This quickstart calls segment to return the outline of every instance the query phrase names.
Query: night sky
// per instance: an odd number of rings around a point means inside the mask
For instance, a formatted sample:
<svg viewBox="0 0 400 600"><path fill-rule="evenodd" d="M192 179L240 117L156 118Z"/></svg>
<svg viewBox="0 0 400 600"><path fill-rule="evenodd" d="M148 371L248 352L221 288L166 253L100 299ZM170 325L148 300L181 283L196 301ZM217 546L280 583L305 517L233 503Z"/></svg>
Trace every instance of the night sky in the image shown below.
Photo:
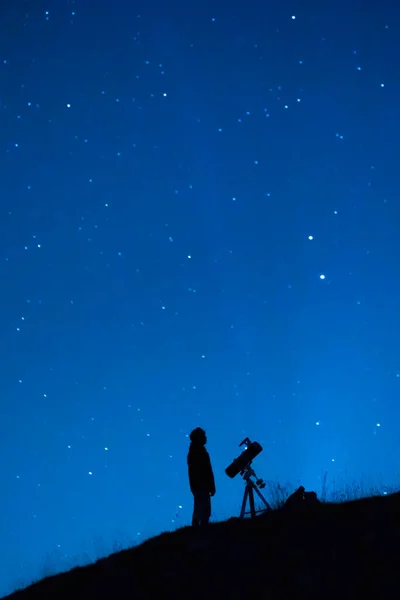
<svg viewBox="0 0 400 600"><path fill-rule="evenodd" d="M0 360L2 487L0 502L0 595L50 573L70 568L157 534L191 523L192 504L186 461L190 431L198 426L205 428L218 491L213 501L213 520L239 515L244 486L240 476L230 481L223 470L241 451L239 444L246 435L264 446L253 467L267 481L266 498L278 482L292 492L300 483L319 492L325 475L330 490L362 481L366 489L398 486L400 360L399 111L400 13L393 1L225 2L125 2L3 0L0 9Z"/></svg>

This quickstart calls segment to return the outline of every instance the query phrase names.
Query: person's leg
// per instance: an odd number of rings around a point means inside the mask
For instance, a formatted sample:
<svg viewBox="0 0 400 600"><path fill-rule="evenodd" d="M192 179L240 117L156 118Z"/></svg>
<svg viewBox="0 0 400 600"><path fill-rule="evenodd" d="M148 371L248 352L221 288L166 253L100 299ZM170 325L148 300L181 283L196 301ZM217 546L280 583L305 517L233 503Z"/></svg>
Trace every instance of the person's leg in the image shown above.
<svg viewBox="0 0 400 600"><path fill-rule="evenodd" d="M199 496L198 492L193 494L194 498L194 504L192 520L192 526L197 528L200 524L201 512L201 506L199 500Z"/></svg>
<svg viewBox="0 0 400 600"><path fill-rule="evenodd" d="M207 514L206 512L207 518L207 523L208 523L211 517L211 498L208 492L207 497Z"/></svg>
<svg viewBox="0 0 400 600"><path fill-rule="evenodd" d="M208 525L211 514L211 501L210 496L208 492L202 492L200 499L200 509L199 513L200 517L200 525Z"/></svg>

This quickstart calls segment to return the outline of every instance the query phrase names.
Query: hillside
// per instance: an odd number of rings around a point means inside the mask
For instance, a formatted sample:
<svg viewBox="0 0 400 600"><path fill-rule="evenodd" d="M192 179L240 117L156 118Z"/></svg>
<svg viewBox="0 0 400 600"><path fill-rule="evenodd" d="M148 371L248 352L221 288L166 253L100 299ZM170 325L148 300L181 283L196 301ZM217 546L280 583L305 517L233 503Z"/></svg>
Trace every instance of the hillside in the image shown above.
<svg viewBox="0 0 400 600"><path fill-rule="evenodd" d="M69 572L49 577L7 597L14 600L73 600L77 598L108 598L113 600L159 598L222 598L230 599L311 597L328 598L384 597L397 593L400 586L400 492L389 496L368 498L339 504L293 505L265 513L252 520L231 519L224 522L212 524L203 530L195 530L189 527L157 536L132 549L119 552L88 566L74 568Z"/></svg>

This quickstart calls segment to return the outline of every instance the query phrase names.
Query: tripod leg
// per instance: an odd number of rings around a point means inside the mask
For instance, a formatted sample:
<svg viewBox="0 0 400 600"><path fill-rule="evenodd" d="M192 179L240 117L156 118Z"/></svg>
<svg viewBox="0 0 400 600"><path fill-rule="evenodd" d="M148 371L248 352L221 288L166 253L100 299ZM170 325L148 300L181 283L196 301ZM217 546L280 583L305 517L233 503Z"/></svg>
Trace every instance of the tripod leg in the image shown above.
<svg viewBox="0 0 400 600"><path fill-rule="evenodd" d="M246 507L247 500L249 492L248 486L246 485L241 509L240 518L244 518L245 511Z"/></svg>
<svg viewBox="0 0 400 600"><path fill-rule="evenodd" d="M267 509L271 509L271 507L266 500L257 487L252 488L254 489L263 503Z"/></svg>
<svg viewBox="0 0 400 600"><path fill-rule="evenodd" d="M255 518L256 515L254 497L253 486L251 486L249 490L249 498L250 510L251 518Z"/></svg>

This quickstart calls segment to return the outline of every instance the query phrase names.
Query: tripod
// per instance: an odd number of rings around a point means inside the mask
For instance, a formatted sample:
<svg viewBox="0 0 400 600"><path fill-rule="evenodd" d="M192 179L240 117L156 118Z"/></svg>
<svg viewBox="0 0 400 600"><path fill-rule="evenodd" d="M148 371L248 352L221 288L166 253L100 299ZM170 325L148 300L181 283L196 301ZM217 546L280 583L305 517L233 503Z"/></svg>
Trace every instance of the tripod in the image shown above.
<svg viewBox="0 0 400 600"><path fill-rule="evenodd" d="M258 479L254 471L251 466L251 461L241 472L242 477L246 482L245 490L241 509L240 518L244 518L246 514L250 514L251 518L255 518L257 513L263 512L271 507L263 496L258 488L264 489L265 483L262 479ZM261 500L265 507L265 508L255 511L254 492L255 491ZM246 512L246 506L248 500L249 502L250 511ZM252 477L256 478L256 483L250 478Z"/></svg>

